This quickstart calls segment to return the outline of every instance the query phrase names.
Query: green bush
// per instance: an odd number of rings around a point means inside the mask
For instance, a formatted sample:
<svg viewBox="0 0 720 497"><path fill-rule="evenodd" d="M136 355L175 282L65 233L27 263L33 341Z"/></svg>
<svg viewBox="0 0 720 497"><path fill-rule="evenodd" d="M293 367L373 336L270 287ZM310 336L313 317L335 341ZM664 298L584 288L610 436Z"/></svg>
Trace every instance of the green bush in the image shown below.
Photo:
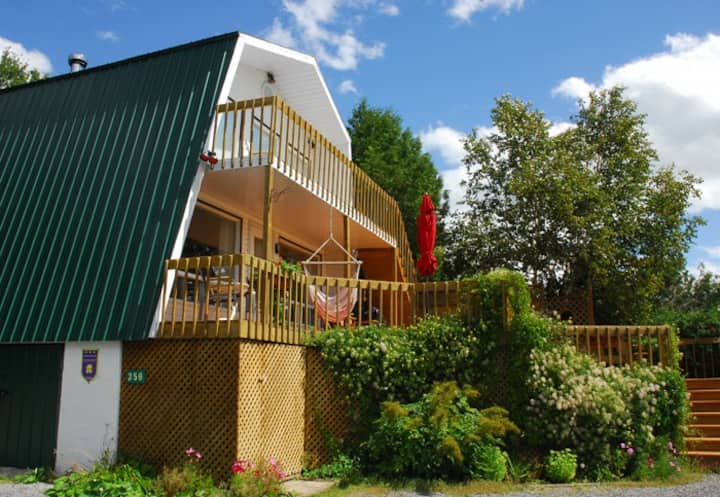
<svg viewBox="0 0 720 497"><path fill-rule="evenodd" d="M575 478L577 470L577 456L569 449L565 449L560 451L551 450L549 456L546 458L544 470L546 476L551 482L558 483L566 483L571 481Z"/></svg>
<svg viewBox="0 0 720 497"><path fill-rule="evenodd" d="M47 468L43 467L38 467L31 470L25 473L16 476L11 480L17 483L26 484L40 483L42 482L46 483L50 483L54 480L54 476L51 470Z"/></svg>
<svg viewBox="0 0 720 497"><path fill-rule="evenodd" d="M155 480L155 487L158 493L166 497L203 497L222 496L222 492L216 487L211 476L210 476L199 468L199 462L203 455L198 451L192 448L188 448L185 452L187 459L181 468L173 467L171 468L165 467Z"/></svg>
<svg viewBox="0 0 720 497"><path fill-rule="evenodd" d="M405 478L409 477L426 478L463 479L469 477L474 461L471 456L479 445L495 445L509 432L518 432L517 427L507 419L507 411L496 406L481 411L470 404L479 397L477 392L468 387L460 389L454 381L434 385L431 392L423 396L418 402L404 405L390 400L383 404L381 417L375 421L370 438L361 445L372 469L381 476L393 478Z"/></svg>
<svg viewBox="0 0 720 497"><path fill-rule="evenodd" d="M47 497L80 497L91 496L114 497L142 497L155 495L152 480L146 478L134 467L124 464L116 466L102 465L98 464L92 471L72 473L71 475L58 478L54 481L53 486L46 491Z"/></svg>
<svg viewBox="0 0 720 497"><path fill-rule="evenodd" d="M335 479L344 482L350 482L356 479L360 476L360 468L358 462L351 457L343 453L337 453L332 458L330 462L315 468L303 470L303 477L310 479Z"/></svg>
<svg viewBox="0 0 720 497"><path fill-rule="evenodd" d="M467 384L484 393L473 409L497 404L508 408L510 418L528 437L511 439L508 451L537 458L548 449L570 448L577 454L580 473L591 478L608 479L631 473L634 469L615 450L619 443L631 441L640 452L648 454L655 438L666 437L675 444L682 442L682 429L688 418L685 384L678 370L678 353L670 354L664 369L637 364L633 367L607 368L589 356L578 353L566 343L563 324L532 312L529 290L521 274L505 270L498 270L465 280L457 315L426 319L408 330L377 326L350 330L334 329L312 340L320 348L324 362L344 391L352 414L354 431L348 439L369 449L385 446L388 454L399 454L386 471L376 466L375 470L390 476L466 475L469 470L466 448L455 435L441 437L427 426L422 398L436 381ZM535 474L534 463L525 471L520 468L515 472ZM416 452L427 455L427 459L415 457ZM373 450L365 450L372 461ZM385 455L379 448L375 456Z"/></svg>
<svg viewBox="0 0 720 497"><path fill-rule="evenodd" d="M471 448L470 455L469 469L470 475L473 479L477 479L495 481L501 481L505 479L508 473L507 460L507 456L498 446L490 444L476 444Z"/></svg>
<svg viewBox="0 0 720 497"><path fill-rule="evenodd" d="M645 454L649 452L653 440L658 437L666 437L676 443L682 442L681 431L687 420L688 412L685 385L679 371L641 364L621 367L606 367L591 357L577 352L568 344L550 350L533 352L529 387L528 414L535 421L526 425L526 431L531 442L537 447L571 448L577 454L584 473L595 478L607 478L611 475L622 476L626 471L626 466L617 460L616 448L622 443L632 444L635 451Z"/></svg>
<svg viewBox="0 0 720 497"><path fill-rule="evenodd" d="M494 349L494 340L484 340L485 328L468 329L456 315L442 318L429 318L408 329L374 326L355 329L340 329L330 330L314 338L313 343L320 346L324 363L344 391L355 418L355 427L365 434L371 422L379 416L381 403L390 400L406 403L416 401L431 388L434 382L445 381L455 381L460 384L478 384L489 372L489 357Z"/></svg>

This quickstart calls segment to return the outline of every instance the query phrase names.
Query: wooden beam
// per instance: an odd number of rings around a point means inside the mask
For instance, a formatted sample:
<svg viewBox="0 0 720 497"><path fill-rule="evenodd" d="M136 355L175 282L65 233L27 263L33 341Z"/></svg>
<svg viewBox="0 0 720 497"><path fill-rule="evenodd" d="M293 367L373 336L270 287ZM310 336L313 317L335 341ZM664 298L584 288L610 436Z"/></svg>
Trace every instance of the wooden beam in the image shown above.
<svg viewBox="0 0 720 497"><path fill-rule="evenodd" d="M272 165L268 165L266 169L265 178L265 191L263 217L263 228L264 244L265 248L263 256L266 260L271 261L273 256L272 218L273 208L274 173Z"/></svg>
<svg viewBox="0 0 720 497"><path fill-rule="evenodd" d="M344 235L345 249L348 253L352 253L352 250L350 238L350 230L351 226L350 223L350 219L347 215L343 215L343 221ZM350 255L346 255L346 259L348 263L346 266L346 278L350 279L356 277L351 268L350 260L351 261Z"/></svg>

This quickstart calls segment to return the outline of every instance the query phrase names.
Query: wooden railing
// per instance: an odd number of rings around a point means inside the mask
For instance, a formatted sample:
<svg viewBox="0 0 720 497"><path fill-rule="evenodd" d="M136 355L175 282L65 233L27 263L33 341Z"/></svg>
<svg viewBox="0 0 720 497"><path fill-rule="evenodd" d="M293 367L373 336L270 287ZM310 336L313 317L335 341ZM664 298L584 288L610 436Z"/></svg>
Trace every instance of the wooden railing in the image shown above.
<svg viewBox="0 0 720 497"><path fill-rule="evenodd" d="M231 255L183 258L166 261L162 316L159 332L159 337L237 337L294 344L301 343L308 336L337 325L353 327L382 323L394 326L407 326L416 322L425 315L443 315L456 310L461 282L423 283L419 284L313 276L286 271L269 261L245 254ZM330 306L329 312L341 318L339 323L324 321L321 315L329 309L317 310L311 297L311 288L326 294L356 292L356 303L346 317Z"/></svg>
<svg viewBox="0 0 720 497"><path fill-rule="evenodd" d="M214 122L212 148L219 162L213 167L221 169L271 165L278 170L366 228L396 247L404 281L414 282L415 270L411 251L401 213L397 202L322 134L278 96L218 105Z"/></svg>
<svg viewBox="0 0 720 497"><path fill-rule="evenodd" d="M688 378L713 378L720 377L720 337L700 337L698 338L682 338L679 342L679 349L682 354L680 362L681 367Z"/></svg>
<svg viewBox="0 0 720 497"><path fill-rule="evenodd" d="M641 361L645 361L651 365L666 364L671 355L673 343L671 335L674 331L668 326L568 326L565 333L575 345L577 350L587 353L608 364L617 366Z"/></svg>
<svg viewBox="0 0 720 497"><path fill-rule="evenodd" d="M409 327L425 316L443 316L457 311L467 283L458 281L415 283L349 279L324 276L308 276L303 273L286 271L274 263L246 254L168 259L165 266L162 317L158 336L169 338L202 337L236 337L293 344L302 343L307 337L335 326L356 327L378 324ZM672 353L672 329L668 326L567 326L564 333L579 351L585 352L610 365L618 366L643 361L651 365L666 364ZM310 289L328 294L356 291L355 305L344 315L337 309L318 309L313 302ZM704 342L720 352L720 339ZM321 319L328 310L341 322ZM717 364L712 361L711 372L715 375Z"/></svg>

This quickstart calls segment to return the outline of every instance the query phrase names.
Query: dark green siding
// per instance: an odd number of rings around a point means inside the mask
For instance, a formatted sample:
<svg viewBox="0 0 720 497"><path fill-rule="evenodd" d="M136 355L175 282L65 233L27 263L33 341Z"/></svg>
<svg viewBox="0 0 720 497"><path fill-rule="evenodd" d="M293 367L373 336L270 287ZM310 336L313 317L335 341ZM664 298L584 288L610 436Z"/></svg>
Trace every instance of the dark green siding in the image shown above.
<svg viewBox="0 0 720 497"><path fill-rule="evenodd" d="M25 467L54 467L57 437L60 385L62 376L63 344L39 344L37 345L0 345L0 466Z"/></svg>
<svg viewBox="0 0 720 497"><path fill-rule="evenodd" d="M0 342L51 342L85 340L131 340L145 337L152 321L161 286L163 262L170 254L192 183L237 36L232 34L0 92L0 279L4 291L0 293Z"/></svg>

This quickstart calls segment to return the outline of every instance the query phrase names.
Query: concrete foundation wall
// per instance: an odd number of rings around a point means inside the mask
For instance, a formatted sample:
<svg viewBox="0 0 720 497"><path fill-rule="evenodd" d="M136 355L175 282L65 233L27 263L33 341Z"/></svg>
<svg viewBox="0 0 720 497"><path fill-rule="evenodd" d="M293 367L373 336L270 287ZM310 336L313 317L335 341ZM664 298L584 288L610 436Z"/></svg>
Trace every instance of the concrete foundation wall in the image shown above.
<svg viewBox="0 0 720 497"><path fill-rule="evenodd" d="M75 466L90 467L106 454L114 459L117 450L122 354L122 342L69 342L65 344L61 392L56 463L55 472L62 473ZM82 364L83 350L97 350L97 372L95 378L88 382L82 376Z"/></svg>

